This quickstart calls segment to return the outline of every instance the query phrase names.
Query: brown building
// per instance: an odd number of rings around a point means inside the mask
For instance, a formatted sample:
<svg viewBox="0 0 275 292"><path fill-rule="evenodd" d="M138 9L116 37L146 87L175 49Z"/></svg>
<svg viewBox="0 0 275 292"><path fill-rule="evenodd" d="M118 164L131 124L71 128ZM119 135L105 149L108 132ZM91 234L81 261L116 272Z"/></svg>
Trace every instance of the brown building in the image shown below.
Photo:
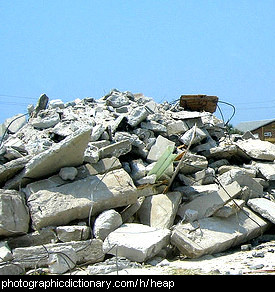
<svg viewBox="0 0 275 292"><path fill-rule="evenodd" d="M249 131L255 135L253 136L255 136L264 141L268 141L274 143L275 143L275 117L274 119L264 120L259 121L243 122L237 125L236 128L237 129L243 132Z"/></svg>

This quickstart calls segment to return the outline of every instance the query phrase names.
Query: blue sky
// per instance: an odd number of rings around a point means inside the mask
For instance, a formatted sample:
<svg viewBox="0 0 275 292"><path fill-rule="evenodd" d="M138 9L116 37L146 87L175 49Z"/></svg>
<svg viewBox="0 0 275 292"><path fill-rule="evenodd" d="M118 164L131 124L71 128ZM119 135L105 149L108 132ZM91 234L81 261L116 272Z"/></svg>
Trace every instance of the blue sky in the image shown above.
<svg viewBox="0 0 275 292"><path fill-rule="evenodd" d="M218 95L220 100L235 104L237 112L231 123L235 125L241 121L256 120L275 118L275 0L269 0L225 0L73 0L0 0L0 107L0 122L13 115L26 112L27 104L35 103L40 94L45 93L52 99L60 98L65 101L88 97L100 98L114 88L124 91L128 90L134 93L141 92L159 102L176 100L183 94L199 94ZM230 117L231 109L225 105L221 105L225 119Z"/></svg>

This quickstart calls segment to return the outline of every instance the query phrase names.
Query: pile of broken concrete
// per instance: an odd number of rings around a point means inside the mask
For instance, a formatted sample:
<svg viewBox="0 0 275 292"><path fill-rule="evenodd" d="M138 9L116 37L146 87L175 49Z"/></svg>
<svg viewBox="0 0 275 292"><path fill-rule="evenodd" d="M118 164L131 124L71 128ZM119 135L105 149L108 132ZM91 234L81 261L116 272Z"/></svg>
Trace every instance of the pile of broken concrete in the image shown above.
<svg viewBox="0 0 275 292"><path fill-rule="evenodd" d="M41 95L36 106L28 106L29 116L19 115L8 120L2 126L3 134L0 151L0 219L0 260L0 274L21 274L33 272L40 268L47 268L49 273L61 274L80 266L88 266L87 273L96 274L98 262L110 262L110 257L125 258L131 263L143 263L158 255L164 258L175 248L188 258L196 258L206 254L217 253L261 235L275 222L275 145L256 139L249 132L242 135L229 135L223 122L208 112L186 111L176 103L158 103L142 94L134 94L114 89L100 99L86 98L64 103L60 100L50 100L45 94Z"/></svg>

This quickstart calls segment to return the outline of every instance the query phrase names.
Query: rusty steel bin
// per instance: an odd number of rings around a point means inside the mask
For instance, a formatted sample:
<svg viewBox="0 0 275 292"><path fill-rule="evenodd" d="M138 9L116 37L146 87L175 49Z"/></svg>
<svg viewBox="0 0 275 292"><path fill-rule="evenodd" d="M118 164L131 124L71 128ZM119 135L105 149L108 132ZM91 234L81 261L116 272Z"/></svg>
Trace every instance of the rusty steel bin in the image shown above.
<svg viewBox="0 0 275 292"><path fill-rule="evenodd" d="M184 108L185 110L196 111L206 111L212 113L214 113L216 110L218 100L217 96L197 95L182 95L180 98L180 106Z"/></svg>

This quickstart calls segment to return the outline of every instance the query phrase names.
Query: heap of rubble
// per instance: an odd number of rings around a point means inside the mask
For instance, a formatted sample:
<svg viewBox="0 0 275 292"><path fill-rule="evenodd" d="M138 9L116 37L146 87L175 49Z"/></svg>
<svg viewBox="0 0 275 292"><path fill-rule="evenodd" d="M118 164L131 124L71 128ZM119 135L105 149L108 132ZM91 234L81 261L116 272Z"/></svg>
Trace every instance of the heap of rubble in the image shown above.
<svg viewBox="0 0 275 292"><path fill-rule="evenodd" d="M222 251L261 235L275 220L275 145L255 139L249 132L242 135L229 135L223 122L208 112L186 111L177 104L158 104L151 98L114 89L99 100L92 98L79 99L65 104L60 100L49 100L45 94L40 97L36 106L28 106L29 118L24 115L19 115L8 120L2 125L3 134L0 151L0 202L1 210L0 235L2 239L0 250L0 274L20 274L32 269L47 267L50 273L64 273L80 265L89 265L87 271L91 274L97 273L96 267L110 255L124 258L133 265L145 262L158 254L165 258L174 247L187 257L194 258Z"/></svg>

